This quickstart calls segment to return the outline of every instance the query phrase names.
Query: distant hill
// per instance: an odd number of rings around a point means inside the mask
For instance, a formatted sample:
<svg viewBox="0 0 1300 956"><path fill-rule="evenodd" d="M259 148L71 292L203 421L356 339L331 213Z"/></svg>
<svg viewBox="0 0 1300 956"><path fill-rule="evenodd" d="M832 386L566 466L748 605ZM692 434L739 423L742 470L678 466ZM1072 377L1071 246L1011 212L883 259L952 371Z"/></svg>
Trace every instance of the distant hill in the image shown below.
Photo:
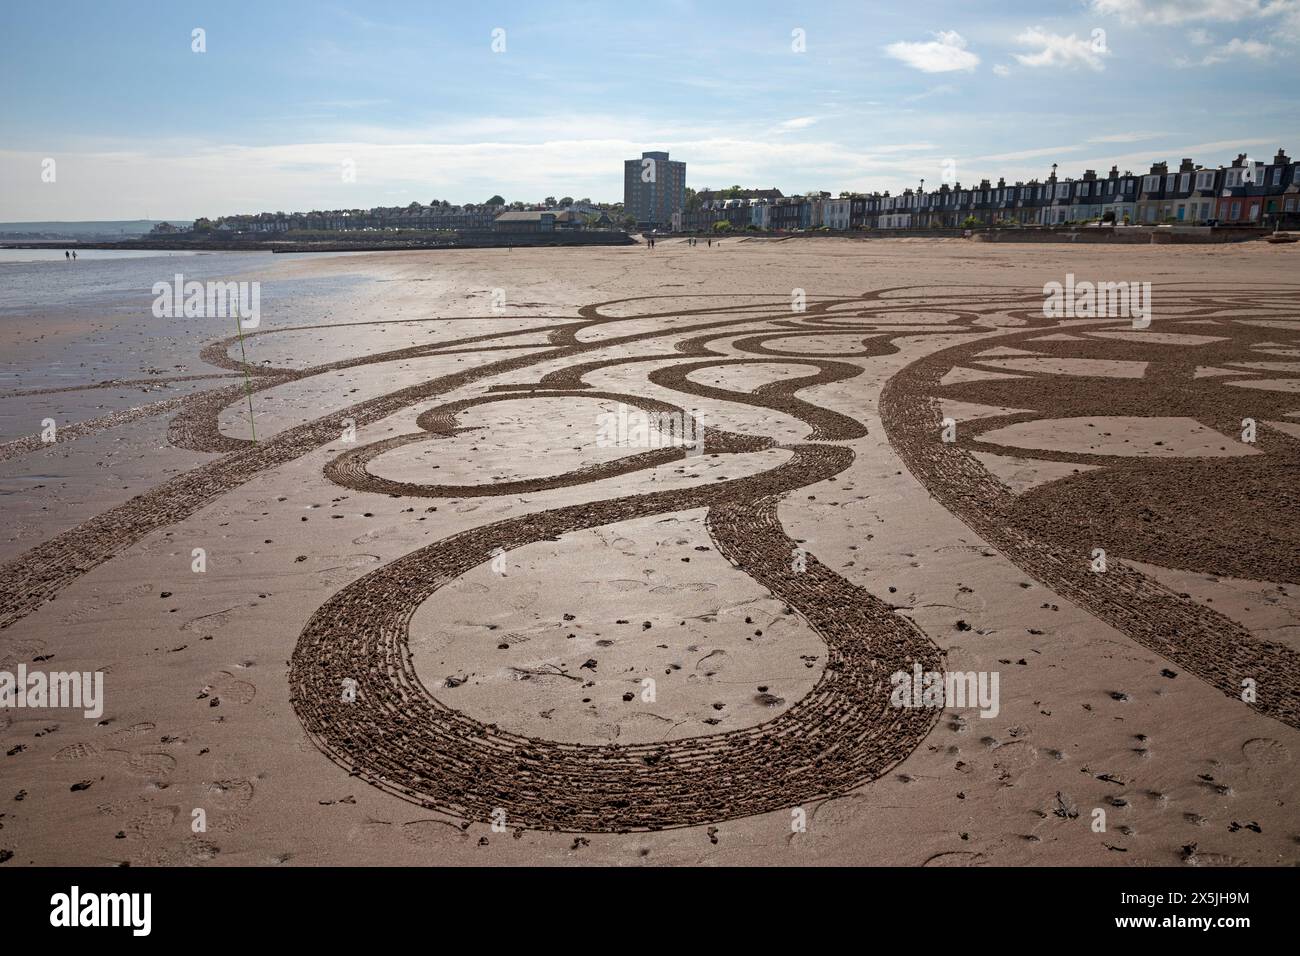
<svg viewBox="0 0 1300 956"><path fill-rule="evenodd" d="M145 235L159 222L166 221L176 226L189 226L193 220L173 220L80 221L16 222L0 222L0 237L14 238L20 236L87 239L96 238L118 238Z"/></svg>

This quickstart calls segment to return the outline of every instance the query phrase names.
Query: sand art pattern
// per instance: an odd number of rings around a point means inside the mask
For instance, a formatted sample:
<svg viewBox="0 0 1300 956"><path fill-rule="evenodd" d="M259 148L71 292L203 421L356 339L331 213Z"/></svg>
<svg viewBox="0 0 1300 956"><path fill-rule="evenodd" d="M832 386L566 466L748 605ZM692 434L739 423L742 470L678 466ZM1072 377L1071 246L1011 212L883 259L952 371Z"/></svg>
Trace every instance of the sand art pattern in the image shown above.
<svg viewBox="0 0 1300 956"><path fill-rule="evenodd" d="M0 581L0 629L34 611L83 573L269 470L336 442L345 418L360 428L472 384L486 393L426 408L413 431L346 450L324 466L327 479L355 491L421 498L495 496L577 487L678 461L686 451L663 447L546 478L472 485L399 482L382 477L381 456L395 448L454 436L459 413L485 404L545 398L599 398L655 412L684 413L677 405L629 392L601 391L584 380L591 372L653 362L648 381L683 395L783 413L807 425L807 437L794 443L706 427L703 454L721 456L778 448L790 458L770 471L702 486L585 501L461 531L382 566L333 595L302 629L290 666L293 707L317 747L348 772L418 805L465 819L487 820L499 809L514 828L621 831L701 824L776 810L848 791L880 776L918 746L936 722L937 711L891 707L888 676L896 670L943 670L941 653L922 631L882 600L811 557L798 572L776 506L785 495L844 472L867 429L859 419L798 396L804 390L853 380L874 360L896 356L901 339L936 349L897 372L881 394L881 416L894 451L940 503L1031 575L1132 638L1235 698L1244 678L1258 681L1257 711L1300 727L1300 678L1294 652L1163 586L1121 560L1293 584L1300 564L1299 439L1285 427L1300 403L1277 376L1300 346L1296 290L1219 293L1170 290L1152 330L1124 335L1128 322L1044 320L1037 292L968 287L947 290L889 289L851 297L811 297L806 312L791 313L787 296L673 296L683 309L649 297L583 306L577 318L511 332L493 332L300 369L248 365L228 357L233 338L204 348L210 365L249 376L254 391L344 368L457 352L526 350L355 404L255 444L220 433L220 412L246 396L242 382L108 416L64 437L75 438L140 415L178 411L168 431L172 444L222 455L37 546L5 566ZM414 612L440 588L503 551L613 522L700 507L719 552L803 618L827 645L826 665L813 691L771 720L745 729L651 744L580 745L524 736L467 717L427 690L412 666L407 633ZM1193 418L1233 444L1244 417L1261 422L1252 455L1144 457L1008 446L986 436L1033 420L1090 417ZM1081 471L1016 494L987 470L974 451L1077 464ZM745 364L787 364L817 371L742 391L700 384L692 372ZM960 422L957 442L940 441L941 399L1016 410ZM855 351L800 352L790 343L850 335L860 344ZM561 361L569 363L529 384L491 384L496 376ZM608 356L608 351L670 338L675 352ZM1209 527L1197 516L1237 495L1231 520ZM1105 575L1089 571L1088 554L1105 547L1115 560ZM550 344L518 346L511 339L541 333ZM1141 375L1119 377L1125 363L1141 363ZM619 334L620 322L654 329ZM943 385L957 367L975 373ZM340 692L355 681L355 700Z"/></svg>
<svg viewBox="0 0 1300 956"><path fill-rule="evenodd" d="M887 384L880 405L892 445L941 503L1036 578L1137 641L1234 697L1241 697L1245 680L1257 684L1257 698L1248 705L1293 727L1300 727L1300 655L1286 645L1257 639L1243 625L1156 582L1131 566L1112 563L1104 574L1093 571L1088 560L1095 547L1119 557L1208 574L1292 584L1300 583L1300 439L1292 377L1261 381L1261 372L1298 372L1296 362L1266 361L1271 356L1296 357L1300 338L1293 291L1257 291L1226 296L1188 293L1176 298L1178 318L1140 332L1112 321L1074 323L1071 334L1049 334L1040 329L998 337L995 351L987 340L950 347L910 365ZM1191 419L1210 430L1219 449L1255 452L1228 456L1143 456L1004 446L988 436L1017 423L1095 418L1100 433L1107 418ZM971 451L1078 464L1078 472L1015 495L990 473ZM957 442L938 442L944 398L986 406L989 414L959 424ZM960 366L991 371L997 376L941 383ZM1237 436L1247 418L1258 423L1258 438L1246 448ZM1082 359L1091 374L1057 374L1055 370ZM1140 377L1123 370L1131 363L1141 364Z"/></svg>

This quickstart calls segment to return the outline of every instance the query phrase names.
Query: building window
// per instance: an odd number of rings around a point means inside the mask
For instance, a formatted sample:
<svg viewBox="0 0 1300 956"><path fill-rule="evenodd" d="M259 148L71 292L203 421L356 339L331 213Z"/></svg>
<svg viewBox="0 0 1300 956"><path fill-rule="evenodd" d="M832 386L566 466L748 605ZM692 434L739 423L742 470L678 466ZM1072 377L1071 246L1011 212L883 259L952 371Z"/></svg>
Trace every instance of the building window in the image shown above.
<svg viewBox="0 0 1300 956"><path fill-rule="evenodd" d="M1273 169L1272 180L1272 186L1280 185L1281 181L1282 167L1277 167Z"/></svg>

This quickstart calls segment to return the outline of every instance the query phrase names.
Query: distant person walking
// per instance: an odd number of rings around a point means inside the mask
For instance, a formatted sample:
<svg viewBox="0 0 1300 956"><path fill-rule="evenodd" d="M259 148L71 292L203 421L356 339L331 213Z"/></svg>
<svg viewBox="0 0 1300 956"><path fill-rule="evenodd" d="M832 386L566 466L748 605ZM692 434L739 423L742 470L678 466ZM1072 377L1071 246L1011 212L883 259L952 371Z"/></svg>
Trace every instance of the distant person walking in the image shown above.
<svg viewBox="0 0 1300 956"><path fill-rule="evenodd" d="M65 250L65 260L70 259L70 252L67 250Z"/></svg>
<svg viewBox="0 0 1300 956"><path fill-rule="evenodd" d="M75 250L73 251L72 252L72 258L74 261L77 257L77 254Z"/></svg>

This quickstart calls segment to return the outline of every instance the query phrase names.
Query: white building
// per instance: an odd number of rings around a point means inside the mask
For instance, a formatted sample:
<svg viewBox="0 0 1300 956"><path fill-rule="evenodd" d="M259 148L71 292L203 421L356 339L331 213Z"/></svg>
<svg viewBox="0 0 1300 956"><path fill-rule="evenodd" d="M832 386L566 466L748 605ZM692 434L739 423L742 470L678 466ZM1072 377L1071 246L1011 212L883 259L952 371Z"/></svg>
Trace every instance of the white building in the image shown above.
<svg viewBox="0 0 1300 956"><path fill-rule="evenodd" d="M818 224L833 230L842 230L847 231L850 227L851 199L835 199L822 202L822 219Z"/></svg>

